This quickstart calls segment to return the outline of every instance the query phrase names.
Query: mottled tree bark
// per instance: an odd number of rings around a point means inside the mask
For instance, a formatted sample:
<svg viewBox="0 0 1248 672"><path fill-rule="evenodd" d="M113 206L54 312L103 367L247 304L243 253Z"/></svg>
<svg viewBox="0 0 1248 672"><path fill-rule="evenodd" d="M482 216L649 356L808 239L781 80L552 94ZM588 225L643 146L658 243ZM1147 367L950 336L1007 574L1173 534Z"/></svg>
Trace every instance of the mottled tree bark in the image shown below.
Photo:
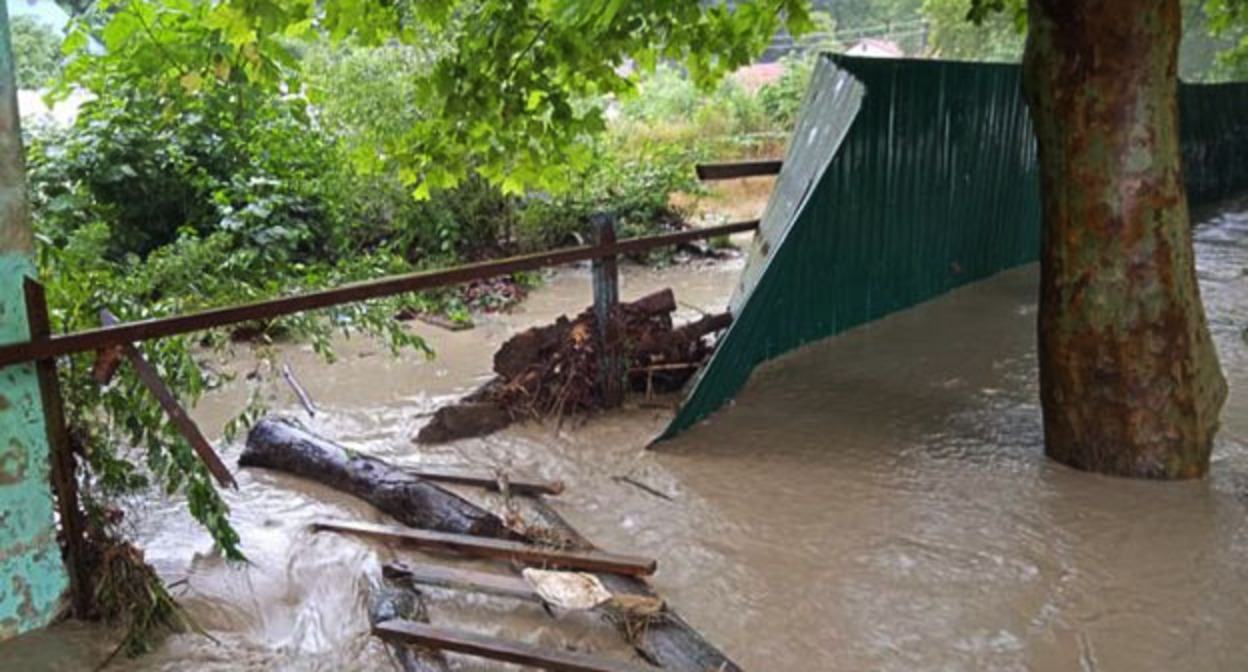
<svg viewBox="0 0 1248 672"><path fill-rule="evenodd" d="M1047 454L1055 460L1082 469L1130 477L1189 478L1205 475L1226 387L1208 329L1196 280L1190 222L1181 167L1177 104L1177 51L1181 35L1180 0L1029 0L1030 32L1024 62L1024 86L1038 141L1044 216L1039 328L1040 380Z"/></svg>

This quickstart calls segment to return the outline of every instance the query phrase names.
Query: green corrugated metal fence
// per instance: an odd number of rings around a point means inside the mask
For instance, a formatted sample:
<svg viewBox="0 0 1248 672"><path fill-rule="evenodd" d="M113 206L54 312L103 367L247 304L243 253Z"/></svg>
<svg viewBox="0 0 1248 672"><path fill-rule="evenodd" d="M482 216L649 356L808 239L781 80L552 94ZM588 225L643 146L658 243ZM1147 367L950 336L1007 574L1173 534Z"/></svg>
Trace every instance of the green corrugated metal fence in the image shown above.
<svg viewBox="0 0 1248 672"><path fill-rule="evenodd" d="M821 339L935 297L957 287L1038 259L1040 211L1035 145L1020 85L1019 66L863 58L828 55L821 57L811 88L827 90L823 96L811 91L732 306L736 319L675 419L660 438L668 438L710 414L736 394L757 364L812 341ZM1248 85L1183 85L1180 97L1186 171L1193 203L1220 199L1248 187ZM841 130L836 143L808 144L806 133L825 126ZM809 184L797 208L777 204Z"/></svg>

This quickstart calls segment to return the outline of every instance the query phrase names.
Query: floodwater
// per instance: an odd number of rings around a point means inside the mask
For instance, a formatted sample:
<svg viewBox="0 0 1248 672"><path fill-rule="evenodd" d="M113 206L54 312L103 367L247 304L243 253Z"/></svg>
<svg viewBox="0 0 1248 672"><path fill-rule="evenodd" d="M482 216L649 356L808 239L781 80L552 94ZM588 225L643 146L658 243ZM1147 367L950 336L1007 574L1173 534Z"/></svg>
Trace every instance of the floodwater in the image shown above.
<svg viewBox="0 0 1248 672"><path fill-rule="evenodd" d="M654 585L683 616L748 670L1241 670L1248 667L1248 269L1248 207L1208 217L1196 234L1202 290L1231 391L1208 480L1182 483L1140 482L1079 473L1043 459L1034 356L1036 268L1018 269L788 355L759 369L733 406L654 452L643 449L671 415L669 398L643 402L581 424L516 426L494 436L428 449L409 442L432 408L484 381L494 347L513 332L586 305L590 290L585 270L563 270L514 314L482 318L477 329L453 334L419 324L439 353L437 360L393 359L367 340L344 343L339 363L325 367L302 347L279 348L323 412L307 421L316 431L360 450L405 463L506 469L568 483L556 506L587 536L608 550L651 555L660 561ZM306 530L317 517L382 520L368 505L298 479L256 470L239 470L240 490L227 495L251 565L228 567L174 502L144 503L136 538L185 604L219 644L194 635L174 636L144 660L115 662L111 670L373 670L387 667L386 651L367 635L366 599L384 561L416 555L398 548ZM627 655L610 626L583 614L552 619L535 607L448 591L430 591L432 621L560 647ZM98 661L110 646L95 628L68 624L0 646L0 669L60 669ZM626 268L626 299L670 284L681 300L709 311L724 307L740 262L660 271ZM277 373L262 366L256 379L231 382L202 402L196 415L207 430L217 430L253 389L290 414L302 413ZM625 475L673 497L670 501L618 480ZM255 361L241 352L228 366L246 374ZM456 670L500 668L456 657ZM237 457L238 445L224 445L228 462Z"/></svg>

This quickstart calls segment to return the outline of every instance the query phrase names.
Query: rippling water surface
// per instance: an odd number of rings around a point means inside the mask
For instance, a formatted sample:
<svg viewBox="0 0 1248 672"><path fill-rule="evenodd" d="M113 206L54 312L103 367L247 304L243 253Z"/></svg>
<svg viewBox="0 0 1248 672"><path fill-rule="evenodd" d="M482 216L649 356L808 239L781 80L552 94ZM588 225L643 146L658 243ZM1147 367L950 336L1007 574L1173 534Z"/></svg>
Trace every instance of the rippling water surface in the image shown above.
<svg viewBox="0 0 1248 672"><path fill-rule="evenodd" d="M525 425L485 438L426 450L409 442L429 410L485 379L494 347L511 333L589 302L586 272L563 271L514 315L486 319L473 331L451 334L420 326L440 353L436 361L392 360L371 342L345 342L341 363L323 367L302 347L283 352L324 412L309 423L319 432L366 452L409 463L508 468L569 483L558 507L588 536L608 549L658 557L657 587L688 620L750 670L1177 670L1243 670L1248 662L1248 209L1210 216L1196 234L1202 292L1231 390L1209 480L1183 483L1140 482L1083 474L1043 459L1034 352L1036 268L1018 269L789 355L760 368L732 407L655 452L643 448L671 415L661 399L574 426ZM115 670L370 670L388 666L385 651L367 636L366 599L384 561L412 555L400 549L306 530L320 516L383 520L371 507L322 487L277 474L245 470L239 492L227 494L252 565L229 568L174 502L146 503L137 537L166 578L186 581L177 590L195 618L221 642L188 635L173 637L147 659L117 663ZM586 615L550 619L534 607L437 590L431 596L433 621L545 644L625 654L612 629ZM109 649L107 633L69 623L0 647L0 667L25 670L89 664ZM671 285L680 299L707 310L724 306L740 264L625 273L625 298ZM254 386L294 414L298 408L278 377L262 369L258 381L231 383L203 403L196 414L207 429L219 428ZM672 496L669 502L615 479L627 475ZM255 362L242 353L220 366L245 373ZM456 658L457 670L499 669ZM227 460L237 458L239 446L226 445Z"/></svg>

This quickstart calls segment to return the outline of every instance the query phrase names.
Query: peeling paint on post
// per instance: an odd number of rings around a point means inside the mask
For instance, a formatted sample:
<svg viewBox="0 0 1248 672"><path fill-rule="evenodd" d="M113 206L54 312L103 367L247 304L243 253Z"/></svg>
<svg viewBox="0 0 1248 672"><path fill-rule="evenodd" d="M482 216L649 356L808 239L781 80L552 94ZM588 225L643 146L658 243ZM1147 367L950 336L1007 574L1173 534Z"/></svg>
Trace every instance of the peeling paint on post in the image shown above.
<svg viewBox="0 0 1248 672"><path fill-rule="evenodd" d="M56 539L53 498L49 480L49 454L44 414L34 363L0 368L0 640L49 624L60 610L68 579ZM30 339L23 287L24 278L35 275L32 241L9 30L7 7L0 2L0 344Z"/></svg>

